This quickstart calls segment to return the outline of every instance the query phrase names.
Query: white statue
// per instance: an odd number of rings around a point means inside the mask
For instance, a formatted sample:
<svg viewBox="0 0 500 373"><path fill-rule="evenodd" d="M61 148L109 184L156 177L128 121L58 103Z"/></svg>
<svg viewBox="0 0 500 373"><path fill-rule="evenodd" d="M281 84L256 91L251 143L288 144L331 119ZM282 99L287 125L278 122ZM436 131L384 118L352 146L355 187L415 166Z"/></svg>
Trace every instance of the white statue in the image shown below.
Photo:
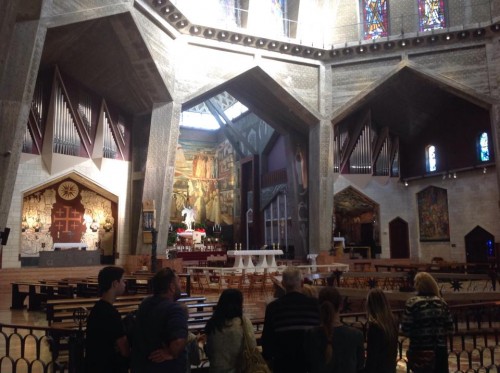
<svg viewBox="0 0 500 373"><path fill-rule="evenodd" d="M187 226L187 231L193 231L192 226L195 220L196 214L194 209L191 208L193 207L187 206L189 207L184 207L184 208L181 212L181 216L185 216L183 223Z"/></svg>

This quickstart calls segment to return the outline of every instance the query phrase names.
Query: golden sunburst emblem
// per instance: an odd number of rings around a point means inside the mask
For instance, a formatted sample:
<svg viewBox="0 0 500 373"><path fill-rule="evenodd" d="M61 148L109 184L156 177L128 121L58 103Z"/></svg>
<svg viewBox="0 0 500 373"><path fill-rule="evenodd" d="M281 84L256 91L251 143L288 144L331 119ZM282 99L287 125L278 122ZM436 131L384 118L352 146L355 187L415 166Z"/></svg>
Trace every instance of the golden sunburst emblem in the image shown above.
<svg viewBox="0 0 500 373"><path fill-rule="evenodd" d="M70 200L74 199L78 195L79 189L77 185L73 182L69 181L64 181L66 182L61 183L58 189L58 192L59 196L65 200Z"/></svg>

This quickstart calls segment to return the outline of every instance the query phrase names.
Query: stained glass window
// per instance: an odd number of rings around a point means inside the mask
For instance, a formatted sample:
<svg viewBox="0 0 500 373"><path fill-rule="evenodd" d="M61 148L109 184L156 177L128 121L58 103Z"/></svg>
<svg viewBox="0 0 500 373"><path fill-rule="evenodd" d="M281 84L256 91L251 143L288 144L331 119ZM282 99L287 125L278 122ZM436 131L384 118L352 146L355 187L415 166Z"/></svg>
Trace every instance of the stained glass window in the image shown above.
<svg viewBox="0 0 500 373"><path fill-rule="evenodd" d="M369 40L378 38L383 37L388 35L388 25L387 2L386 0L362 0L363 18L363 24L364 40Z"/></svg>
<svg viewBox="0 0 500 373"><path fill-rule="evenodd" d="M437 164L436 149L434 145L428 145L426 149L426 155L427 171L429 172L433 172L437 170Z"/></svg>
<svg viewBox="0 0 500 373"><path fill-rule="evenodd" d="M485 131L480 135L479 140L479 148L480 160L483 162L488 161L490 160L489 143L488 135Z"/></svg>
<svg viewBox="0 0 500 373"><path fill-rule="evenodd" d="M418 0L419 23L419 27L420 31L428 31L432 30L445 28L446 26L444 0Z"/></svg>

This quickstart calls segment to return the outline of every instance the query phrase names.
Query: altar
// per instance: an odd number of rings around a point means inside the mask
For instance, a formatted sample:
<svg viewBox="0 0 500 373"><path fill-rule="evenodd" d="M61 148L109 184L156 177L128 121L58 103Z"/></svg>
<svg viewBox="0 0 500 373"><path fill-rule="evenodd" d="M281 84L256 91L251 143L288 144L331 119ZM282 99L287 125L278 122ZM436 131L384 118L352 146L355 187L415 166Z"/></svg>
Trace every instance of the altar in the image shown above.
<svg viewBox="0 0 500 373"><path fill-rule="evenodd" d="M278 255L283 255L283 250L229 250L226 255L230 256L235 257L235 260L233 268L239 271L243 270L243 269L260 272L264 271L266 268L275 270L277 267L275 256ZM257 264L253 265L252 256L258 256Z"/></svg>

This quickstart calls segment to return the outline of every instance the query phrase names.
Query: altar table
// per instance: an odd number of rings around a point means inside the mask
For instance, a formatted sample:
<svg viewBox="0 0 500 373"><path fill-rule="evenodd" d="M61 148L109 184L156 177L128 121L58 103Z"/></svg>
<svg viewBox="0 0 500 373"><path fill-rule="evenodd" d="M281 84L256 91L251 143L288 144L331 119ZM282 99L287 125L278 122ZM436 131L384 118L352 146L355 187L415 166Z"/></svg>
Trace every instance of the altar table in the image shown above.
<svg viewBox="0 0 500 373"><path fill-rule="evenodd" d="M254 270L260 272L267 268L272 269L276 269L277 267L275 256L284 254L282 250L229 250L226 255L235 257L235 260L233 268L239 271L244 269L249 270ZM257 264L255 266L252 260L252 256L258 256Z"/></svg>

